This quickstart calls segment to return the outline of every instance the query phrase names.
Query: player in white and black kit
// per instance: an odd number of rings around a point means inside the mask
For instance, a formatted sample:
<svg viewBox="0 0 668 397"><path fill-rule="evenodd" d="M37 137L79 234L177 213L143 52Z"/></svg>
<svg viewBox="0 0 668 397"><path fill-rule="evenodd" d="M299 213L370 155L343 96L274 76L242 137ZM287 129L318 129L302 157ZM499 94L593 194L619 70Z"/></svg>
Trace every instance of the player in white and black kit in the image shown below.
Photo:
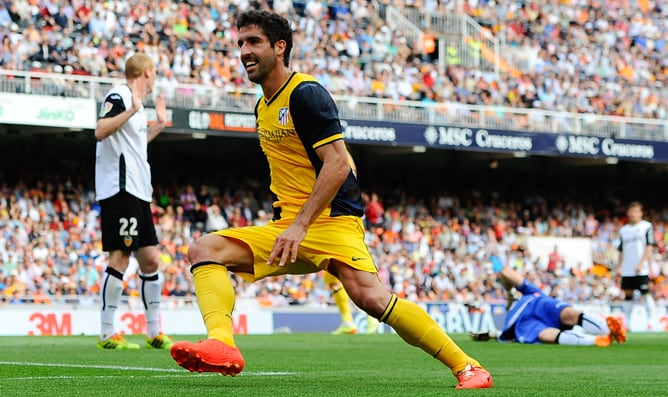
<svg viewBox="0 0 668 397"><path fill-rule="evenodd" d="M156 69L153 60L145 54L138 53L127 59L125 66L126 85L115 87L108 92L102 105L95 132L97 141L95 175L96 197L101 207L101 222L103 250L109 253L109 262L102 281L101 296L101 329L98 347L105 349L139 349L139 344L130 343L115 331L114 323L115 311L119 304L122 291L122 279L133 253L139 265L139 276L141 280L141 295L145 310L148 334L146 346L150 348L169 349L173 342L169 337L161 333L158 316L162 285L162 277L159 272L160 264L158 242L150 208L152 193L150 166L147 159L147 146L164 128L166 120L166 109L163 97L158 97L156 104L157 122L149 127L142 100L152 92L156 77Z"/></svg>
<svg viewBox="0 0 668 397"><path fill-rule="evenodd" d="M634 291L637 290L642 294L646 301L649 308L652 308L653 301L649 289L649 271L651 254L656 244L654 236L654 231L651 222L643 220L643 210L642 205L638 202L633 202L628 205L627 211L628 223L621 227L619 231L620 241L619 249L620 253L619 265L617 273L622 276L621 283L621 287L624 292L625 300L629 301L633 300Z"/></svg>

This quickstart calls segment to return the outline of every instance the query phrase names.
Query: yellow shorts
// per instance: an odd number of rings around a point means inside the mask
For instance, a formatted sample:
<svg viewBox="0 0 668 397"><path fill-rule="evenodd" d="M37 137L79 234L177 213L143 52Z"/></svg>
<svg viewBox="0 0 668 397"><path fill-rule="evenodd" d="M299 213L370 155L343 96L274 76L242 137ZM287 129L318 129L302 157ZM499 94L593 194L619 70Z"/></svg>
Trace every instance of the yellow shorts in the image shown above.
<svg viewBox="0 0 668 397"><path fill-rule="evenodd" d="M356 269L373 273L377 271L371 255L364 241L364 228L361 218L353 216L340 216L336 217L320 217L309 228L305 238L299 246L297 261L293 263L289 262L283 267L277 266L278 258L272 266L266 264L276 237L291 225L292 219L283 219L271 222L264 226L253 226L220 230L216 234L245 243L252 251L254 259L254 274L239 273L246 281L250 282L267 277L288 274L303 274L316 272L327 269L331 260L342 262Z"/></svg>

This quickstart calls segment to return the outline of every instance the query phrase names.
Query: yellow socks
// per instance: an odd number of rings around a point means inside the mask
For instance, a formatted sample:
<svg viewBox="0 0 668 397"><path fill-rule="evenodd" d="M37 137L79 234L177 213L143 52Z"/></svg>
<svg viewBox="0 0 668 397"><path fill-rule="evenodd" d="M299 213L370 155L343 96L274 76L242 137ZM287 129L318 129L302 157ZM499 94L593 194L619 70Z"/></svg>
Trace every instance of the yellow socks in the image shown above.
<svg viewBox="0 0 668 397"><path fill-rule="evenodd" d="M330 286L335 303L340 313L343 324L353 324L353 318L351 309L349 296L343 287L340 281L328 272L324 272L323 279L324 283Z"/></svg>
<svg viewBox="0 0 668 397"><path fill-rule="evenodd" d="M477 366L481 365L463 352L436 322L421 308L415 304L392 295L390 301L380 318L380 322L385 322L393 328L401 338L411 345L419 347L450 368L455 375L465 368L467 363ZM206 326L209 338L220 340L231 346L235 346L233 335L232 312L235 301L235 292L226 268L221 265L209 263L194 264L193 278L200 310ZM333 294L344 321L348 320L343 317L345 312L339 305L339 301L345 301L350 322L353 322L347 292L342 288Z"/></svg>
<svg viewBox="0 0 668 397"><path fill-rule="evenodd" d="M349 296L343 287L338 288L340 289L333 290L333 295L335 303L341 315L342 323L347 324L353 324L353 319L352 312L350 306Z"/></svg>
<svg viewBox="0 0 668 397"><path fill-rule="evenodd" d="M396 295L392 295L389 303L380 318L380 322L385 322L393 328L402 339L411 345L419 347L450 368L453 374L457 375L469 363L476 366L481 366L478 362L463 352L447 334L424 310L414 303L396 297Z"/></svg>
<svg viewBox="0 0 668 397"><path fill-rule="evenodd" d="M226 267L209 262L209 264L195 265L197 267L193 269L193 279L197 298L199 306L207 331L209 338L219 340L231 346L236 347L233 336L232 312L234 307L235 299L235 293L234 288L230 280Z"/></svg>

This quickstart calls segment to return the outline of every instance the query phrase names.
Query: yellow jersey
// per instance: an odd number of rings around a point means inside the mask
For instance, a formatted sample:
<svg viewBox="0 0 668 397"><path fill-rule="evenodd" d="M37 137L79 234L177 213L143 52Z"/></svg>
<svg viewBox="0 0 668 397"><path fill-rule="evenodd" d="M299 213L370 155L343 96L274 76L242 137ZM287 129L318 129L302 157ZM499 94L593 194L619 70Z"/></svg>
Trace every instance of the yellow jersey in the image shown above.
<svg viewBox="0 0 668 397"><path fill-rule="evenodd" d="M343 132L334 100L324 87L312 76L294 71L287 80L271 98L260 97L255 109L257 129L261 147L268 161L271 180L270 188L274 196L274 220L294 218L311 194L318 174L323 164L316 152L317 148L343 138ZM347 178L328 207L320 216L336 216L347 215L362 216L364 207L359 184L351 168Z"/></svg>

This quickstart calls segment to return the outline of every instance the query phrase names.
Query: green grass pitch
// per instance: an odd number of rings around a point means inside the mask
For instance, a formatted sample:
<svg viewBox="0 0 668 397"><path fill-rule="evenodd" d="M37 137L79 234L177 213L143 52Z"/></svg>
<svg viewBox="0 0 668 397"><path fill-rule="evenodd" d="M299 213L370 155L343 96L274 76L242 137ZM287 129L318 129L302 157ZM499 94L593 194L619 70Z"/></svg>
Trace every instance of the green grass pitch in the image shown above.
<svg viewBox="0 0 668 397"><path fill-rule="evenodd" d="M487 390L454 390L455 379L446 368L419 350L403 343L398 336L393 334L338 336L319 334L283 334L266 336L238 336L237 341L246 359L246 369L236 378L190 373L178 367L167 352L145 349L142 336L129 336L129 340L143 344L140 351L103 351L96 348L96 337L0 337L0 395L4 397L53 396L178 396L265 396L270 397L301 396L400 396L411 397L434 396L607 396L668 396L668 334L632 334L625 345L615 344L608 348L505 344L494 342L471 342L466 335L453 335L463 349L480 360L493 373L495 388ZM197 336L179 338L195 341Z"/></svg>

